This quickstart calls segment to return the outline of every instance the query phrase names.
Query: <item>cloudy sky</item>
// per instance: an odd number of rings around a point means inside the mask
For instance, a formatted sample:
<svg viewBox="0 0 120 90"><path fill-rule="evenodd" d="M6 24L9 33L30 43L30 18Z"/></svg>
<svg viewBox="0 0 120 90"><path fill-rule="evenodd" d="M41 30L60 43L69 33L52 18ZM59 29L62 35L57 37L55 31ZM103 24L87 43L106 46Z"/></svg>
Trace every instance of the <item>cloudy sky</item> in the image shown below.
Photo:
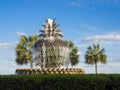
<svg viewBox="0 0 120 90"><path fill-rule="evenodd" d="M42 29L42 24L44 24L47 17L52 19L55 18L57 24L60 24L59 29L61 29L63 33L65 39L69 40L73 40L78 48L79 48L79 52L81 53L80 63L76 66L74 67L84 68L86 71L86 73L94 73L94 65L89 65L85 64L84 53L85 55L86 49L87 47L92 45L94 43L100 43L101 47L105 48L107 56L108 56L107 61L108 61L106 65L98 64L98 72L101 73L120 73L120 21L120 0L0 0L0 74L14 74L16 68L29 67L29 65L25 66L27 65L20 66L15 63L15 49L17 42L19 42L21 35L26 35L39 34L39 30Z"/></svg>

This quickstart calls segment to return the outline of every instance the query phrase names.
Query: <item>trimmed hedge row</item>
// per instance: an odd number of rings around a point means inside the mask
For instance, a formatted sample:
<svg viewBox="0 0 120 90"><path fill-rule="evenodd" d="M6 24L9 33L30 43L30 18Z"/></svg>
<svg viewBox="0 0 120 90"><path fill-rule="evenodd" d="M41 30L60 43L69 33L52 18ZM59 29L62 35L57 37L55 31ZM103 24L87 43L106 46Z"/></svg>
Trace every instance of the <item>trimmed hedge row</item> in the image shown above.
<svg viewBox="0 0 120 90"><path fill-rule="evenodd" d="M51 74L53 75L49 74L35 74L31 75L6 75L0 76L0 90L120 90L120 74L101 74L97 75L91 74L71 75L67 74L63 75L65 74Z"/></svg>

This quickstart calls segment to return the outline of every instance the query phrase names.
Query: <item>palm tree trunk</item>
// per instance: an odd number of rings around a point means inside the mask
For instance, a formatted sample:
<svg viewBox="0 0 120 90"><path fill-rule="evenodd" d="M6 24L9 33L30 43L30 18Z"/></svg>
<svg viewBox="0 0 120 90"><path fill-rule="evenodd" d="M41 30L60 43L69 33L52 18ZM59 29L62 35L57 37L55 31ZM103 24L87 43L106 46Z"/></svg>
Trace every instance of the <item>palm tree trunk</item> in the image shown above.
<svg viewBox="0 0 120 90"><path fill-rule="evenodd" d="M95 60L95 71L97 75L97 62Z"/></svg>

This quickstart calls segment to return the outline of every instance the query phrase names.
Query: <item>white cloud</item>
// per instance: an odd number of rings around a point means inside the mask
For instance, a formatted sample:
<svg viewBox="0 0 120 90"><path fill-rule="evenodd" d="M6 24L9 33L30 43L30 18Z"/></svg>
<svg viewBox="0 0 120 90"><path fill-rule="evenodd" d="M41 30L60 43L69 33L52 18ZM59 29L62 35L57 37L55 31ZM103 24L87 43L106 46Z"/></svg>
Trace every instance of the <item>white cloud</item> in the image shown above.
<svg viewBox="0 0 120 90"><path fill-rule="evenodd" d="M95 6L102 5L120 5L120 0L71 0L71 2L69 2L69 0L68 1L69 3L69 5L76 7L84 8L85 7L89 7L90 9L91 10L93 10L97 7ZM91 5L95 7L93 7L91 8ZM66 1L67 1L67 0L66 0Z"/></svg>
<svg viewBox="0 0 120 90"><path fill-rule="evenodd" d="M103 43L108 43L113 41L116 42L120 42L120 34L108 34L106 35L98 35L90 37L87 37L82 40L85 41L89 41Z"/></svg>
<svg viewBox="0 0 120 90"><path fill-rule="evenodd" d="M86 24L81 23L80 25L85 28L91 31L97 32L101 32L101 29L97 27L88 25Z"/></svg>
<svg viewBox="0 0 120 90"><path fill-rule="evenodd" d="M70 5L77 7L80 7L80 3L78 2L70 2Z"/></svg>
<svg viewBox="0 0 120 90"><path fill-rule="evenodd" d="M120 0L113 0L113 3L116 4L120 4Z"/></svg>
<svg viewBox="0 0 120 90"><path fill-rule="evenodd" d="M120 56L113 56L108 58L108 62L120 62Z"/></svg>
<svg viewBox="0 0 120 90"><path fill-rule="evenodd" d="M22 32L16 32L16 34L20 36L24 35L28 35L26 33Z"/></svg>
<svg viewBox="0 0 120 90"><path fill-rule="evenodd" d="M17 44L16 42L14 43L9 43L5 42L7 43L0 43L0 49L6 49L4 50L9 49L10 50L15 49L15 48Z"/></svg>
<svg viewBox="0 0 120 90"><path fill-rule="evenodd" d="M7 48L9 45L9 43L0 43L0 48Z"/></svg>
<svg viewBox="0 0 120 90"><path fill-rule="evenodd" d="M109 63L105 64L98 63L98 73L107 73L105 74L112 73L120 73L120 68L119 70L120 64L116 62L116 63L111 62L113 63L111 63L107 62ZM84 62L79 61L81 62L77 65L74 67L85 69L85 72L86 74L95 73L95 65L91 65L87 64ZM110 69L111 68L113 69Z"/></svg>
<svg viewBox="0 0 120 90"><path fill-rule="evenodd" d="M105 4L120 4L120 0L91 0L92 3Z"/></svg>
<svg viewBox="0 0 120 90"><path fill-rule="evenodd" d="M82 26L91 30L96 30L96 27L85 25L87 24L79 24Z"/></svg>

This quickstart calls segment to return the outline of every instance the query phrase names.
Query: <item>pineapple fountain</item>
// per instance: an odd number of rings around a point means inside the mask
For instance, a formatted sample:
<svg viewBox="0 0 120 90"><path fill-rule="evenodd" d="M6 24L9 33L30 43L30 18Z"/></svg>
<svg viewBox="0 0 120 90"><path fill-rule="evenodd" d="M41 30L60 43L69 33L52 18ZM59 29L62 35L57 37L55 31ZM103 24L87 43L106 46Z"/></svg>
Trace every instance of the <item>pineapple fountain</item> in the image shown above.
<svg viewBox="0 0 120 90"><path fill-rule="evenodd" d="M80 74L84 73L84 70L83 69L75 68L67 68L69 64L70 60L69 59L69 49L68 44L63 38L62 32L58 28L59 24L58 26L55 22L55 18L54 20L50 19L47 19L46 22L47 23L43 25L43 29L39 31L42 33L39 36L39 40L34 44L33 49L33 61L32 61L37 67L39 64L40 68L34 68L20 69L16 69L16 73L19 74L32 74L32 73L36 74L38 73L43 74L47 73L48 74Z"/></svg>

